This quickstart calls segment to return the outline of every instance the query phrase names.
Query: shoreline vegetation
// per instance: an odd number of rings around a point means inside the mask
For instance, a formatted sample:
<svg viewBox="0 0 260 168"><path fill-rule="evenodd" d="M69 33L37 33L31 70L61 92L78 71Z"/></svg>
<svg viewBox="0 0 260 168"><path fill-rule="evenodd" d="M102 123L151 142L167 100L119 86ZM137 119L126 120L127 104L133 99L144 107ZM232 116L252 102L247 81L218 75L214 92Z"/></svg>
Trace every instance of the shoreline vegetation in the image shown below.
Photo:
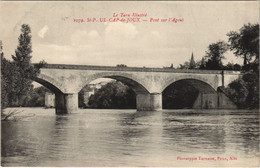
<svg viewBox="0 0 260 168"><path fill-rule="evenodd" d="M237 31L232 31L227 34L228 38L228 42L220 40L209 45L204 57L199 61L195 61L193 53L190 60L187 61L175 68L172 63L169 67L162 67L168 69L226 70L243 71L243 76L229 84L227 88L222 88L230 99L236 104L239 109L244 109L247 111L250 109L259 109L259 23L255 24L247 23ZM9 120L23 111L16 110L4 115L4 109L8 107L40 107L44 106L44 99L45 93L50 92L46 87L33 88L32 83L42 67L47 64L44 60L37 64L31 64L32 55L31 30L29 25L23 24L21 28L21 33L18 39L18 45L14 55L12 56L12 60L7 60L1 49L1 108L2 120ZM135 109L135 94L131 88L118 81L113 81L106 84L96 91L89 99L88 104L84 104L83 100L82 92L79 93L79 108L122 109ZM199 93L190 85L176 84L168 88L170 90L163 92L163 109L191 110L192 104ZM236 57L242 57L244 61L242 65L230 63L223 65L222 61L225 57L226 51L233 51ZM116 66L119 67L128 67L124 63ZM19 117L15 119L20 120Z"/></svg>
<svg viewBox="0 0 260 168"><path fill-rule="evenodd" d="M27 118L35 116L36 115L31 113L29 114L24 114L24 110L18 109L20 108L16 108L12 109L9 108L7 109L1 113L1 121L17 121Z"/></svg>

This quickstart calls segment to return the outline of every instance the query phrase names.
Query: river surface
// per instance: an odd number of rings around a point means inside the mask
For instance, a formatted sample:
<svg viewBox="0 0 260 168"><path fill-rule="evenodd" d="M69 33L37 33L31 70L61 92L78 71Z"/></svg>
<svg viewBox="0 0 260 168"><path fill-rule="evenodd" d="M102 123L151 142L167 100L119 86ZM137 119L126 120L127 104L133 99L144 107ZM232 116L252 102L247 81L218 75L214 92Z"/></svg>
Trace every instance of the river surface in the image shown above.
<svg viewBox="0 0 260 168"><path fill-rule="evenodd" d="M19 110L23 110L22 115L29 115L33 114L33 116L16 121L2 121L1 151L2 157L2 166L201 166L205 165L212 166L259 166L259 112L246 111L208 110L166 110L158 112L136 112L136 110L101 110L81 109L77 113L68 115L55 115L54 109L32 108L19 108Z"/></svg>

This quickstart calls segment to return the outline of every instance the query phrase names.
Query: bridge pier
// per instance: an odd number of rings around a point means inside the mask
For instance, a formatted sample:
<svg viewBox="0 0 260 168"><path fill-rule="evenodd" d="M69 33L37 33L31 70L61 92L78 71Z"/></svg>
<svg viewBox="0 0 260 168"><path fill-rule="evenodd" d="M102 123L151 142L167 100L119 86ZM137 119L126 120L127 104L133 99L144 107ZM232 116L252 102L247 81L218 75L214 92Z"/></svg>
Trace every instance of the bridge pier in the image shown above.
<svg viewBox="0 0 260 168"><path fill-rule="evenodd" d="M75 94L55 94L55 106L56 114L67 114L72 113L78 110L78 95L77 93Z"/></svg>
<svg viewBox="0 0 260 168"><path fill-rule="evenodd" d="M215 93L200 93L194 103L193 106L194 109L237 109L237 107L223 92L219 91Z"/></svg>
<svg viewBox="0 0 260 168"><path fill-rule="evenodd" d="M155 111L162 110L162 94L160 93L152 93L150 94L137 94L136 99L136 101L137 111Z"/></svg>

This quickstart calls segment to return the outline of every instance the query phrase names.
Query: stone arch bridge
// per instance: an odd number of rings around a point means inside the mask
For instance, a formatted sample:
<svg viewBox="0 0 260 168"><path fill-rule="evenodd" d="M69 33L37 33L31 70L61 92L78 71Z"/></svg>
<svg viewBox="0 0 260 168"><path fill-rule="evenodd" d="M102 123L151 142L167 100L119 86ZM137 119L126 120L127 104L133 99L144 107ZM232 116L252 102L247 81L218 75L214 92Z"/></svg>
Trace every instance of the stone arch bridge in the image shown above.
<svg viewBox="0 0 260 168"><path fill-rule="evenodd" d="M133 89L136 94L137 111L150 110L158 110L162 109L162 93L167 87L176 82L185 82L191 85L200 92L198 97L193 106L193 108L235 108L235 105L226 97L224 93L220 93L218 88L221 86L226 86L231 82L241 76L240 72L230 71L208 70L189 70L177 69L155 68L143 68L121 67L97 66L73 65L48 64L41 68L40 72L35 81L50 89L55 95L55 103L56 113L70 113L78 109L78 92L86 85L92 81L99 78L111 78L120 81Z"/></svg>

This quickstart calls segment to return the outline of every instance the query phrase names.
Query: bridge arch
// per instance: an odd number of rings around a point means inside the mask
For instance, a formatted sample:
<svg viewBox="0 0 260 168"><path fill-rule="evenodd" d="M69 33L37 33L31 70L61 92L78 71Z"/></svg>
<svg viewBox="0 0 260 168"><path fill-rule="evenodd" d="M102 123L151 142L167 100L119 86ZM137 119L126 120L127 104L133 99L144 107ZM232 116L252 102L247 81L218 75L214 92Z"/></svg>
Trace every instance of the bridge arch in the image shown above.
<svg viewBox="0 0 260 168"><path fill-rule="evenodd" d="M174 83L179 81L186 81L190 84L195 86L195 88L199 90L199 91L203 93L206 92L212 92L210 93L216 92L217 89L216 84L210 81L206 78L201 76L178 76L180 77L175 77L171 79L170 79L163 84L162 85L161 92L162 92L168 87Z"/></svg>
<svg viewBox="0 0 260 168"><path fill-rule="evenodd" d="M217 92L211 85L204 81L196 79L188 78L186 79L174 80L174 82L170 84L163 90L162 95L162 100L163 108L166 109L172 109L193 108L199 108L203 106L209 107L210 106L216 108L218 103L218 97L217 99L218 94Z"/></svg>
<svg viewBox="0 0 260 168"><path fill-rule="evenodd" d="M73 111L76 111L78 107L78 95L76 94L67 94L65 91L66 88L62 87L62 83L59 82L53 78L47 75L41 74L39 74L38 77L35 78L35 81L41 84L50 90L55 94L55 108L56 114L60 114L69 113Z"/></svg>
<svg viewBox="0 0 260 168"><path fill-rule="evenodd" d="M216 91L211 85L206 82L205 82L201 80L189 78L185 79L176 80L167 86L164 90L168 88L170 86L176 83L182 82L184 83L192 86L196 89L201 93L215 93Z"/></svg>
<svg viewBox="0 0 260 168"><path fill-rule="evenodd" d="M59 87L60 85L56 80L51 77L48 76L43 74L39 74L41 75L37 75L39 76L35 78L34 81L39 83L47 88L51 91L56 94L60 94L63 93L62 87Z"/></svg>
<svg viewBox="0 0 260 168"><path fill-rule="evenodd" d="M115 73L108 72L110 73L98 73L91 75L88 76L86 80L78 89L79 91L85 86L91 82L97 79L102 78L109 78L114 79L121 82L126 85L130 87L136 94L148 94L149 92L146 88L144 84L139 79L134 77L134 76L124 73L120 72L121 73L113 72Z"/></svg>

